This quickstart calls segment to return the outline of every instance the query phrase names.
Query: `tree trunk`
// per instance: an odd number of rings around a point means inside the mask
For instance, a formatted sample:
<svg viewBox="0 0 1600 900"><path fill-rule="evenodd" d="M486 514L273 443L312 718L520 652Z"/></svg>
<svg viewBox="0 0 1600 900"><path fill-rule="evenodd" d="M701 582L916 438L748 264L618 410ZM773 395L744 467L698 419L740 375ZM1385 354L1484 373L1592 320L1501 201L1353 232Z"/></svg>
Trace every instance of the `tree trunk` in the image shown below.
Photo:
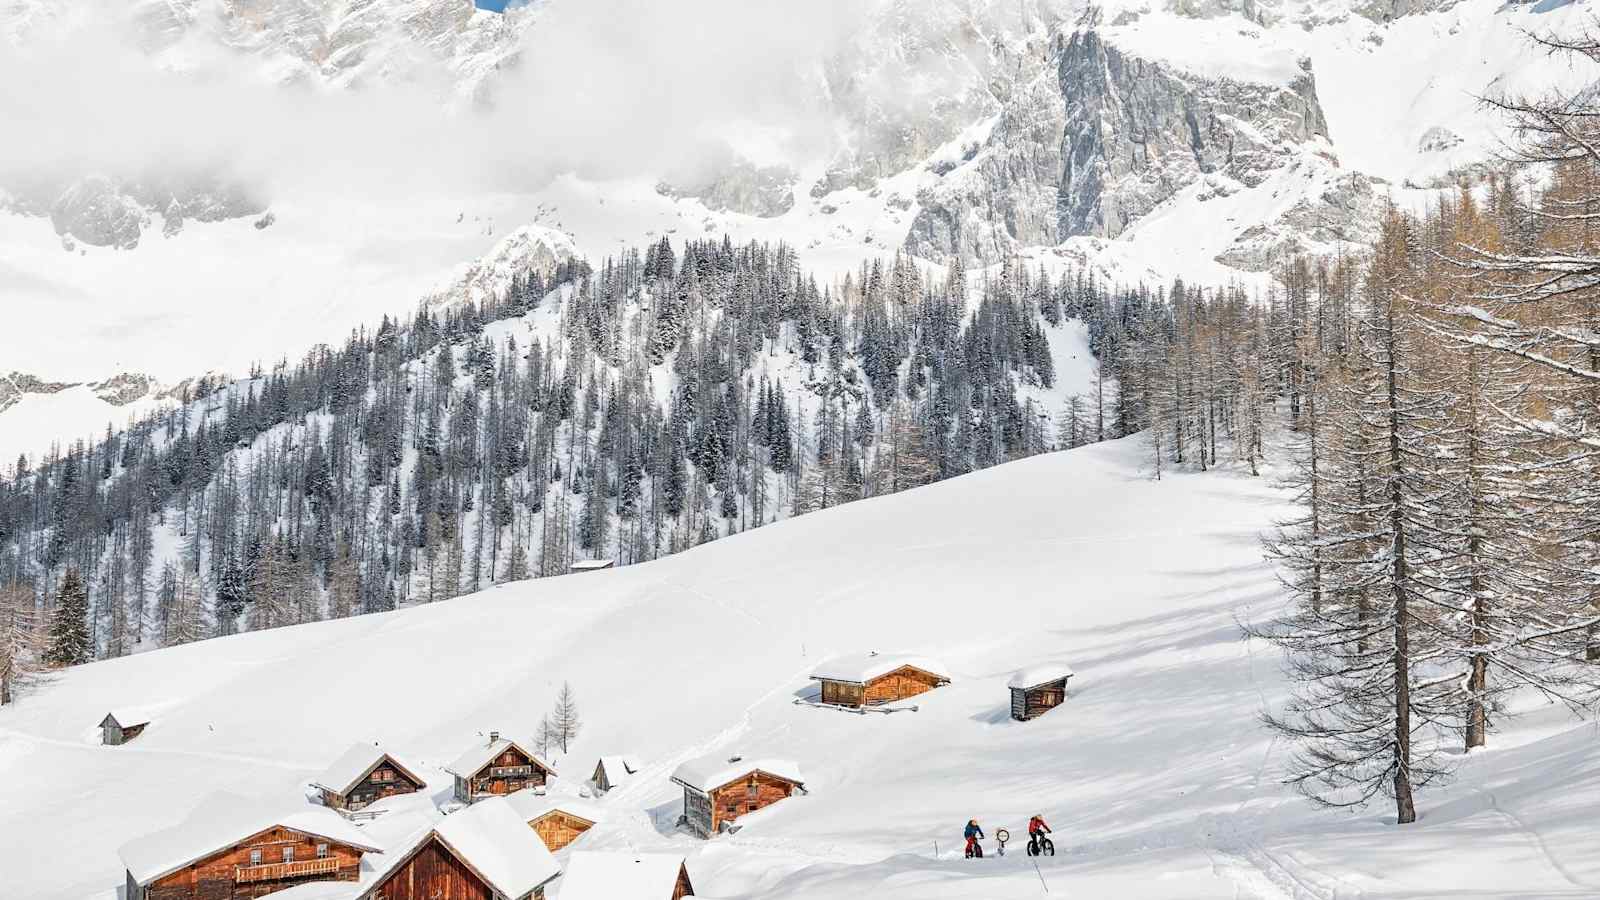
<svg viewBox="0 0 1600 900"><path fill-rule="evenodd" d="M1393 537L1392 588L1394 595L1394 653L1393 657L1395 701L1394 772L1393 782L1398 824L1413 823L1416 817L1410 773L1411 749L1410 741L1409 644L1408 600L1405 587L1408 578L1403 510L1402 462L1398 405L1397 344L1392 301L1388 313L1387 354L1388 448L1390 460L1390 525Z"/></svg>

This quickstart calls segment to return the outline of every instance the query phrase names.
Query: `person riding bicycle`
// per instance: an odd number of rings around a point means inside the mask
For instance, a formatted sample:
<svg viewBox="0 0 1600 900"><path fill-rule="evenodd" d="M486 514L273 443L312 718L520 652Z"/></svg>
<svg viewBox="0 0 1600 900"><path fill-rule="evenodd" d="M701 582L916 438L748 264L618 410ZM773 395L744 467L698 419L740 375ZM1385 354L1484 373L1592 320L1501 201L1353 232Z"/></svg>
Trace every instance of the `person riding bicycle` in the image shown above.
<svg viewBox="0 0 1600 900"><path fill-rule="evenodd" d="M977 840L987 838L975 819L969 819L964 831L964 836L966 840L966 851L970 854Z"/></svg>
<svg viewBox="0 0 1600 900"><path fill-rule="evenodd" d="M1037 844L1044 834L1052 833L1052 831L1046 823L1042 814L1035 814L1030 820L1028 824L1028 830L1030 841Z"/></svg>

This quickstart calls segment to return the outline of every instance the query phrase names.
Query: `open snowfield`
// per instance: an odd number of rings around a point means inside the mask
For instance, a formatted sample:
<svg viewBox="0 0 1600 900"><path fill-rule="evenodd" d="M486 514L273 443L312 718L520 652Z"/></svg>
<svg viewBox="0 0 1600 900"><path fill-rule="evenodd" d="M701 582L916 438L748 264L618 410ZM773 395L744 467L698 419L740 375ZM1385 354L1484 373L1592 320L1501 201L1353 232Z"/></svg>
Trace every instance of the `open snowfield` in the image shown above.
<svg viewBox="0 0 1600 900"><path fill-rule="evenodd" d="M73 669L0 712L0 865L7 897L49 900L113 899L122 877L115 849L126 840L180 821L213 790L296 803L307 780L354 741L377 739L418 765L441 799L449 786L439 768L491 729L529 736L564 679L576 688L585 724L551 791L574 793L601 754L635 753L644 771L602 799L608 816L574 848L684 852L699 896L793 898L1222 897L1590 897L1600 890L1592 828L1600 809L1600 744L1595 726L1537 710L1466 763L1455 785L1421 795L1419 824L1400 830L1385 807L1354 815L1319 811L1278 783L1286 751L1254 721L1285 689L1273 651L1240 640L1237 621L1271 616L1280 601L1256 540L1284 503L1268 479L1223 472L1148 479L1138 438L1025 460L914 491L794 519L655 562L602 573L522 583L418 609L221 639ZM810 792L743 819L740 832L704 842L673 831L682 796L666 777L680 761L706 753L788 757L800 765ZM793 704L816 691L806 674L827 656L875 648L931 655L950 665L955 683L916 699L919 712L859 715ZM1011 722L1005 685L1013 669L1064 657L1077 670L1066 705L1031 723ZM970 817L1018 836L1035 811L1051 820L1060 854L1034 868L1016 839L1005 858L959 859L961 825ZM95 726L109 707L150 708L155 722L130 746L100 747ZM407 813L364 826L387 847L401 840Z"/></svg>

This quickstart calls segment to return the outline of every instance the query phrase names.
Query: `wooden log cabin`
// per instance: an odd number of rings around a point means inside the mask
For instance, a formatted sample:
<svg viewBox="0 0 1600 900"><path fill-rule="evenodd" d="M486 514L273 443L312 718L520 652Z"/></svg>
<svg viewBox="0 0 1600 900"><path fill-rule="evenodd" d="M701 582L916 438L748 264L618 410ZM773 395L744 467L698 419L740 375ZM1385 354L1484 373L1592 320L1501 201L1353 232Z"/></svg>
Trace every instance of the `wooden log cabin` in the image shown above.
<svg viewBox="0 0 1600 900"><path fill-rule="evenodd" d="M1019 670L1009 680L1011 717L1019 721L1026 721L1040 716L1064 702L1068 682L1074 673L1065 663L1049 662Z"/></svg>
<svg viewBox="0 0 1600 900"><path fill-rule="evenodd" d="M573 798L550 798L525 790L511 795L507 798L520 817L524 819L551 852L556 852L570 845L604 818L604 810L596 804Z"/></svg>
<svg viewBox="0 0 1600 900"><path fill-rule="evenodd" d="M386 797L417 792L427 787L424 780L386 751L374 744L355 744L310 783L318 790L323 804L330 808L352 812L360 810L375 801Z"/></svg>
<svg viewBox="0 0 1600 900"><path fill-rule="evenodd" d="M853 708L879 705L912 697L949 683L948 669L940 662L926 657L903 654L870 652L834 658L817 667L809 677L821 683L821 703Z"/></svg>
<svg viewBox="0 0 1600 900"><path fill-rule="evenodd" d="M220 794L211 798L183 824L127 843L119 851L125 870L124 900L252 900L301 884L322 881L357 882L363 855L382 851L350 823L333 810L312 806L286 810L267 808L240 797Z"/></svg>
<svg viewBox="0 0 1600 900"><path fill-rule="evenodd" d="M102 743L108 746L116 746L121 745L139 736L146 728L152 719L149 715L136 710L126 709L111 710L101 721Z"/></svg>
<svg viewBox="0 0 1600 900"><path fill-rule="evenodd" d="M445 769L454 777L454 795L457 800L468 803L491 796L503 796L523 789L544 787L555 772L552 766L517 742L501 737L498 732L491 732L487 741L466 751Z"/></svg>
<svg viewBox="0 0 1600 900"><path fill-rule="evenodd" d="M596 790L603 794L613 789L638 772L639 764L636 758L629 755L607 755L599 758L591 780Z"/></svg>
<svg viewBox="0 0 1600 900"><path fill-rule="evenodd" d="M775 759L744 760L740 758L703 757L681 764L671 778L684 789L684 811L681 823L699 837L708 838L724 830L731 830L731 823L741 817L790 797L797 791L804 792L804 785L797 765L791 761Z"/></svg>
<svg viewBox="0 0 1600 900"><path fill-rule="evenodd" d="M561 874L557 861L504 797L494 797L447 816L397 854L394 862L379 873L357 899L361 900L542 900L548 883Z"/></svg>
<svg viewBox="0 0 1600 900"><path fill-rule="evenodd" d="M685 857L674 854L637 854L614 852L574 852L562 879L561 900L680 900L694 895L694 888L687 871Z"/></svg>

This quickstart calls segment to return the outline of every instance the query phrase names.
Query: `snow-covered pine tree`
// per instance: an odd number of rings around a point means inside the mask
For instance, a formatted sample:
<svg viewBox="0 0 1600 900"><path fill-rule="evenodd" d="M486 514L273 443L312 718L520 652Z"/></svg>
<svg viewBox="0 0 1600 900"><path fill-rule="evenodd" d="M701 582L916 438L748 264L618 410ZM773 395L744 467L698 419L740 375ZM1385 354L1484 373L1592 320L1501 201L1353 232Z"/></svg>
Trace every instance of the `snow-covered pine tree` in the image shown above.
<svg viewBox="0 0 1600 900"><path fill-rule="evenodd" d="M58 587L51 616L48 643L45 661L56 668L81 664L93 660L95 648L88 624L89 609L88 590L78 569L70 566L64 574Z"/></svg>

